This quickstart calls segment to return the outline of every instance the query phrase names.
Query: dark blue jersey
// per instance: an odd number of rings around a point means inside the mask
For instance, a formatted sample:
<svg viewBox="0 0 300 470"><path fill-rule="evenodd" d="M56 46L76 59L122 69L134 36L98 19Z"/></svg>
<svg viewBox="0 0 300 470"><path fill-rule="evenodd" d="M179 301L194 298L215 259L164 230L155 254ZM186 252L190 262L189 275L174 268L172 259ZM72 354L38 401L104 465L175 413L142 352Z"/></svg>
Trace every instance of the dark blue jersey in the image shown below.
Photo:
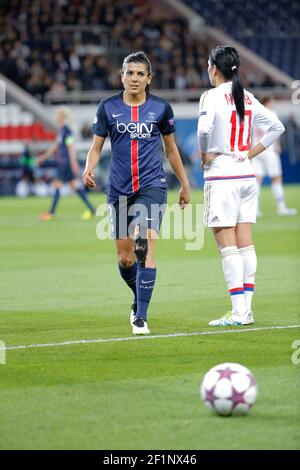
<svg viewBox="0 0 300 470"><path fill-rule="evenodd" d="M68 145L74 142L74 138L71 129L67 126L66 125L59 129L59 130L57 138L57 142L58 146L57 151L57 161L58 165L62 165L67 164L70 162L69 157Z"/></svg>
<svg viewBox="0 0 300 470"><path fill-rule="evenodd" d="M99 136L105 137L109 134L111 140L112 158L107 189L108 195L130 195L145 187L163 187L167 186L161 158L161 135L166 135L175 132L173 109L165 100L150 94L141 106L132 106L125 104L122 93L103 100L99 105L93 125L93 133Z"/></svg>

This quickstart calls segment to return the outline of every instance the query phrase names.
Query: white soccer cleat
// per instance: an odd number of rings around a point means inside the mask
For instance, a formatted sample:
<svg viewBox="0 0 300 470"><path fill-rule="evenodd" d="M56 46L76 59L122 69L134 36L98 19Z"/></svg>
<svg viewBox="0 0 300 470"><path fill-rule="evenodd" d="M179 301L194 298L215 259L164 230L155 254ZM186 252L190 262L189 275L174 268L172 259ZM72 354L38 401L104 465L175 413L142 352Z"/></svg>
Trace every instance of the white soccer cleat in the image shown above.
<svg viewBox="0 0 300 470"><path fill-rule="evenodd" d="M135 335L145 335L150 334L150 331L148 327L147 322L140 318L139 319L135 319L132 326L132 333Z"/></svg>
<svg viewBox="0 0 300 470"><path fill-rule="evenodd" d="M245 315L245 316L238 318L239 319L233 317L231 311L230 311L220 318L209 322L209 326L225 326L223 327L232 326L238 326L249 325L254 323L254 319L252 311L248 311Z"/></svg>
<svg viewBox="0 0 300 470"><path fill-rule="evenodd" d="M244 325L249 325L254 324L254 316L252 311L250 310L247 312L246 311L245 320L242 321L243 326Z"/></svg>
<svg viewBox="0 0 300 470"><path fill-rule="evenodd" d="M285 207L286 208L279 209L277 212L278 215L281 216L293 216L297 215L298 212L297 209L293 208L289 208Z"/></svg>

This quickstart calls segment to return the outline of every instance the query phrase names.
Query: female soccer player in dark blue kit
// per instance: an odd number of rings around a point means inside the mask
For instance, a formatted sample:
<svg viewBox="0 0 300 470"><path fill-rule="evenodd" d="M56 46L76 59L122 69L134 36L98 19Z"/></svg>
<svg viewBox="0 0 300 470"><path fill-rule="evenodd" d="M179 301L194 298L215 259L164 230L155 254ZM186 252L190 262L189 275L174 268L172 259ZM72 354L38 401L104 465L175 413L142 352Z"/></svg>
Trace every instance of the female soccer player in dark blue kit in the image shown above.
<svg viewBox="0 0 300 470"><path fill-rule="evenodd" d="M78 179L80 168L78 163L74 146L74 136L69 126L69 122L71 119L69 108L61 107L56 111L56 118L58 129L57 141L48 150L38 157L38 164L40 164L56 153L57 169L57 176L52 182L54 189L54 193L50 210L40 215L40 220L47 221L53 220L54 216L60 196L60 191L65 182L69 184L82 200L88 209L80 216L84 220L88 220L94 215L95 211L94 207L90 202L84 190L80 185Z"/></svg>
<svg viewBox="0 0 300 470"><path fill-rule="evenodd" d="M93 126L94 139L87 157L86 167L82 177L85 185L94 188L96 184L93 175L93 170L98 163L105 138L109 134L111 140L112 154L110 173L107 188L107 200L110 210L112 225L112 234L115 239L121 276L134 293L134 303L131 311L130 320L134 334L150 334L147 322L147 312L156 279L155 240L159 232L166 198L167 186L160 153L161 135L163 136L166 155L181 184L179 195L179 203L182 208L190 201L190 188L174 138L174 116L171 106L164 100L149 93L149 89L152 77L151 65L145 53L140 51L129 55L124 60L121 75L124 91L101 102L98 108ZM131 229L133 225L135 227L134 236ZM140 210L135 212L136 206ZM135 219L134 214L139 216Z"/></svg>

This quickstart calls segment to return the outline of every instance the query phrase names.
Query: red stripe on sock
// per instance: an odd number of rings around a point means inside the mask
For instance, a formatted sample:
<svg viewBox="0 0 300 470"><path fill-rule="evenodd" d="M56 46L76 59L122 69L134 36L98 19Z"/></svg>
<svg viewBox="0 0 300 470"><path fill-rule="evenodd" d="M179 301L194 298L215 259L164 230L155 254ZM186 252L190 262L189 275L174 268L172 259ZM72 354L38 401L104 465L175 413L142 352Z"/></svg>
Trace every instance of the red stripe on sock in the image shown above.
<svg viewBox="0 0 300 470"><path fill-rule="evenodd" d="M230 294L231 292L244 291L244 287L239 287L237 288L229 289Z"/></svg>

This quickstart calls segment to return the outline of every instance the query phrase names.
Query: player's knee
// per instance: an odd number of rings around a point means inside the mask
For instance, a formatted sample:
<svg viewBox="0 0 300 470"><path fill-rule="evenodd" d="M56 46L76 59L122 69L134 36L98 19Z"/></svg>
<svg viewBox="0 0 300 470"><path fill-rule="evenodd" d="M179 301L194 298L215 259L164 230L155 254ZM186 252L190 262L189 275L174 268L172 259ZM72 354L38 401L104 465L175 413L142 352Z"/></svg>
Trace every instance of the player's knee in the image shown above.
<svg viewBox="0 0 300 470"><path fill-rule="evenodd" d="M134 258L134 254L132 257L132 255L130 256L129 254L125 252L126 253L119 253L118 257L118 261L121 266L125 269L129 269L134 263L135 262Z"/></svg>
<svg viewBox="0 0 300 470"><path fill-rule="evenodd" d="M147 254L148 252L148 242L147 238L141 237L140 233L136 238L135 243L135 253L137 260L141 266L145 266Z"/></svg>

